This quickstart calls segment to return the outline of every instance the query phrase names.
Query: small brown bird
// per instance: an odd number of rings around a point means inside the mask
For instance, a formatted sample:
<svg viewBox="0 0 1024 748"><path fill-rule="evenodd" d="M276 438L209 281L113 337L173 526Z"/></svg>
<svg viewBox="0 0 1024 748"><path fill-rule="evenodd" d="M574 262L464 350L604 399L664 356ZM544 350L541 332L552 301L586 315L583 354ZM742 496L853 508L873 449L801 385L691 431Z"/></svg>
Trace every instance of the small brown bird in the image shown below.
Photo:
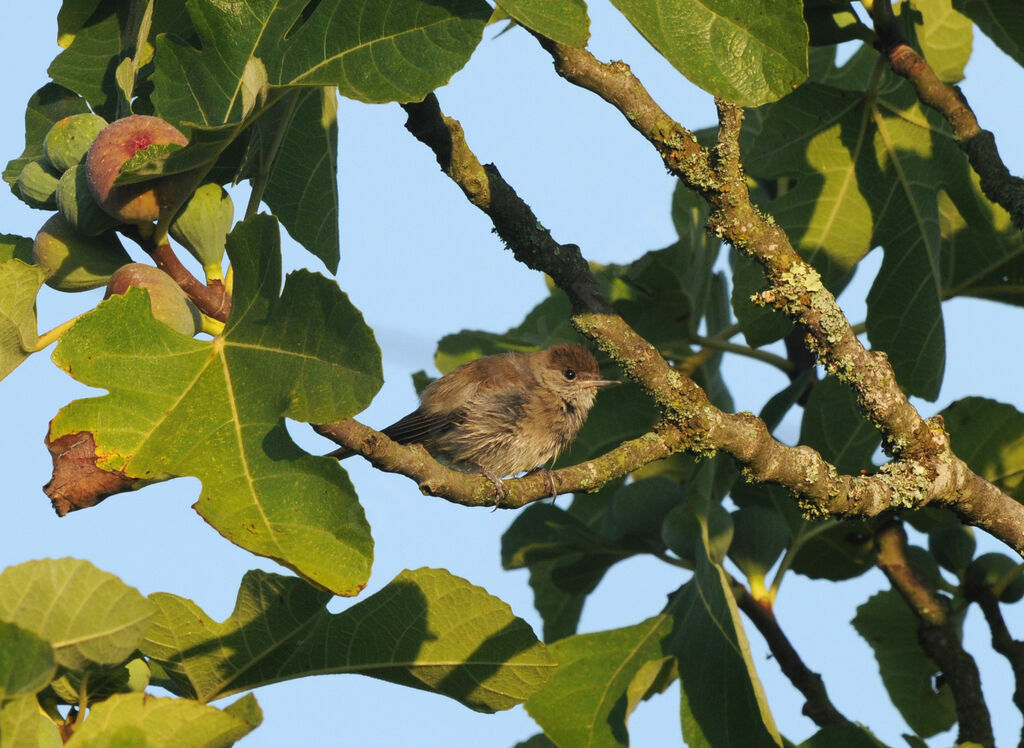
<svg viewBox="0 0 1024 748"><path fill-rule="evenodd" d="M533 353L506 353L483 357L460 366L429 385L422 393L419 408L382 431L391 439L402 444L419 443L437 459L460 470L485 474L498 488L499 497L506 493L500 478L536 469L555 457L576 437L595 401L598 388L619 382L602 378L595 357L582 345L561 344ZM332 453L340 459L351 454L349 450Z"/></svg>

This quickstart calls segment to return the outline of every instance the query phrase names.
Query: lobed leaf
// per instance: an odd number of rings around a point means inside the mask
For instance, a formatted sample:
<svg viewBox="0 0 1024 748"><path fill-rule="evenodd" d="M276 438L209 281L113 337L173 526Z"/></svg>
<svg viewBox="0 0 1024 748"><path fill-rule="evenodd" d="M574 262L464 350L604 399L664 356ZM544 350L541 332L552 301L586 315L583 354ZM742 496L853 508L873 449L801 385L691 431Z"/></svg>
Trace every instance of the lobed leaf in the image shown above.
<svg viewBox="0 0 1024 748"><path fill-rule="evenodd" d="M875 594L857 609L857 613L852 622L857 631L873 649L889 697L909 726L920 736L928 737L948 729L956 722L956 712L952 692L947 682L936 685L935 678L939 673L938 666L922 651L918 637L919 621L896 591L887 590Z"/></svg>
<svg viewBox="0 0 1024 748"><path fill-rule="evenodd" d="M955 402L941 412L946 428L950 435L951 446L973 471L995 484L1019 501L1024 501L1024 415L1011 405L980 397L968 397Z"/></svg>
<svg viewBox="0 0 1024 748"><path fill-rule="evenodd" d="M1020 65L1024 65L1024 18L1020 13L1020 7L1016 0L953 0L954 8L965 15L1003 51Z"/></svg>
<svg viewBox="0 0 1024 748"><path fill-rule="evenodd" d="M54 722L42 712L35 694L24 694L4 703L0 709L0 748L62 748L64 743Z"/></svg>
<svg viewBox="0 0 1024 748"><path fill-rule="evenodd" d="M54 650L50 643L28 630L5 620L0 620L0 703L24 694L35 694L51 681L56 671L56 664Z"/></svg>
<svg viewBox="0 0 1024 748"><path fill-rule="evenodd" d="M83 721L65 745L69 748L98 748L102 746L145 746L149 748L215 748L232 745L251 731L263 719L260 714L255 724L242 716L237 709L229 708L222 710L182 698L155 697L140 693L115 695L91 708L87 719Z"/></svg>
<svg viewBox="0 0 1024 748"><path fill-rule="evenodd" d="M552 40L574 47L584 47L589 37L589 20L585 0L497 0L498 6L519 23Z"/></svg>
<svg viewBox="0 0 1024 748"><path fill-rule="evenodd" d="M38 340L35 298L46 277L45 271L36 265L27 263L20 258L26 243L31 253L31 241L23 238L0 234L0 380L5 377L34 351ZM16 255L15 259L7 258Z"/></svg>
<svg viewBox="0 0 1024 748"><path fill-rule="evenodd" d="M87 561L65 558L33 561L7 568L0 573L0 619L33 633L53 647L57 664L68 669L79 670L98 665L116 665L124 662L138 646L155 612L153 605L134 589L113 575L98 569Z"/></svg>
<svg viewBox="0 0 1024 748"><path fill-rule="evenodd" d="M293 443L285 430L284 417L312 423L333 422L353 415L367 405L382 382L380 355L371 330L335 283L305 270L292 273L280 292L279 230L275 220L259 215L237 225L228 240L228 253L235 269L235 296L224 334L208 342L185 337L153 319L145 295L136 291L109 298L65 335L54 354L54 361L82 382L107 389L110 395L75 401L60 411L51 424L50 442L69 434L88 434L95 438L95 459L100 469L141 482L193 474L204 483L195 509L223 535L247 550L275 559L339 594L356 595L368 577L373 550L369 529L350 482L335 459L310 456Z"/></svg>
<svg viewBox="0 0 1024 748"><path fill-rule="evenodd" d="M548 677L554 662L525 622L513 615L507 604L475 586L443 570L422 569L403 572L379 592L340 613L331 615L325 607L331 596L300 580L253 570L244 576L233 613L223 624L212 620L190 600L160 592L151 597L160 612L141 650L162 666L180 692L204 702L270 683L314 674L358 673L448 696L478 711L489 712L510 708L532 695Z"/></svg>
<svg viewBox="0 0 1024 748"><path fill-rule="evenodd" d="M671 2L656 0L612 0L614 4L643 36L680 72L697 85L716 96L747 106L755 106L779 99L789 93L807 78L808 31L802 16L802 3L797 0L678 0Z"/></svg>

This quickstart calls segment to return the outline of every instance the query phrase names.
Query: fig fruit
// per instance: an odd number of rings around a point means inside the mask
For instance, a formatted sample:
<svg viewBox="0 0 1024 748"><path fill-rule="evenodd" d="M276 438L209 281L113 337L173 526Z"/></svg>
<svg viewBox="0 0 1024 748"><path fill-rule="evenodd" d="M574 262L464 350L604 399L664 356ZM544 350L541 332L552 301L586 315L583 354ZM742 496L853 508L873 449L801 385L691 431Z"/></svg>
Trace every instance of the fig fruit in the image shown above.
<svg viewBox="0 0 1024 748"><path fill-rule="evenodd" d="M973 560L967 569L966 575L970 583L979 586L992 587L1017 566L1016 561L1001 553L986 553ZM999 600L1005 603L1011 603L1019 601L1024 595L1024 574L1018 573L1000 593Z"/></svg>
<svg viewBox="0 0 1024 748"><path fill-rule="evenodd" d="M63 118L55 123L46 134L43 143L43 150L48 160L58 171L63 172L80 162L99 133L107 126L107 122L100 116L90 113L82 113Z"/></svg>
<svg viewBox="0 0 1024 748"><path fill-rule="evenodd" d="M86 170L82 164L76 164L65 171L58 182L56 193L56 203L58 209L68 222L78 233L90 236L94 236L117 226L117 221L102 210L93 197L88 185Z"/></svg>
<svg viewBox="0 0 1024 748"><path fill-rule="evenodd" d="M33 255L35 263L47 272L46 284L57 290L71 292L82 291L103 286L115 271L124 264L130 262L130 258L113 231L95 238L77 233L61 214L57 213L45 222L35 237Z"/></svg>
<svg viewBox="0 0 1024 748"><path fill-rule="evenodd" d="M59 177L44 160L40 159L28 163L24 166L16 182L18 194L22 200L32 207L42 209L54 209L56 205L55 195Z"/></svg>
<svg viewBox="0 0 1024 748"><path fill-rule="evenodd" d="M186 197L192 181L191 174L177 174L132 184L114 186L123 166L137 152L151 146L173 144L183 146L188 142L184 135L173 126L160 118L146 115L132 115L111 123L96 137L89 149L86 162L89 187L95 199L102 209L122 223L131 224L147 223L158 220L164 211L175 208Z"/></svg>
<svg viewBox="0 0 1024 748"><path fill-rule="evenodd" d="M153 266L140 263L130 263L121 267L110 277L104 298L108 298L115 294L124 294L132 286L146 289L149 294L151 311L154 317L178 332L191 337L201 329L201 316L198 310L175 281L163 271Z"/></svg>
<svg viewBox="0 0 1024 748"><path fill-rule="evenodd" d="M230 195L217 183L207 183L197 189L169 227L171 236L185 247L202 265L208 277L220 278L227 235L231 229L234 218L234 206Z"/></svg>

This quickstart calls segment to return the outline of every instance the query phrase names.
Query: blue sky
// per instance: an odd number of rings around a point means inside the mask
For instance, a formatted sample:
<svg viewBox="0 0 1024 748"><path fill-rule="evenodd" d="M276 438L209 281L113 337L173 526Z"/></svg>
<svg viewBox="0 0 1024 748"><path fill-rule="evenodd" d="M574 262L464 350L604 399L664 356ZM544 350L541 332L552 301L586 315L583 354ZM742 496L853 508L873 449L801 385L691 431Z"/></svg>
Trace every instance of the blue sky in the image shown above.
<svg viewBox="0 0 1024 748"><path fill-rule="evenodd" d="M416 406L409 373L431 368L435 343L445 334L469 327L503 332L547 294L542 277L515 262L491 232L489 222L437 168L432 153L406 133L398 105L372 106L341 100L340 111L341 285L375 330L383 352L386 383L362 420L379 428ZM529 36L516 30L496 38L490 29L466 69L438 94L443 110L463 123L469 143L483 162L493 161L559 241L579 244L590 261L623 262L676 240L668 212L673 183L654 152L610 106L554 76L549 58ZM41 442L49 420L63 403L88 391L51 365L47 353L34 356L0 384L0 412L7 429L2 463L7 486L0 496L6 520L0 524L0 567L34 558L70 556L87 559L146 593L163 590L192 598L218 620L229 615L241 575L249 568L281 569L226 542L189 508L200 488L194 479L178 480L107 500L97 508L58 520L39 487L49 478L50 459ZM266 721L242 745L509 746L539 731L521 708L497 715L478 715L445 698L359 676L314 677L257 691ZM356 457L346 462L373 529L377 556L368 593L380 588L404 568L443 567L489 589L540 630L525 573L500 570L499 538L513 518L512 513L471 510L421 496L412 481L379 473ZM907 728L885 697L872 652L848 624L857 605L885 583L879 572L839 586L790 577L784 585L775 612L810 668L822 673L839 710L868 724L891 746ZM1021 309L959 299L946 305L949 360L944 388L938 402L918 404L926 416L966 394L979 394L1024 408L1019 386L1020 348L1006 333L1024 328ZM5 160L22 152L24 102L46 79L45 68L56 53L56 1L4 4L0 18L8 32L0 53L6 109L0 116L0 150ZM714 123L713 101L672 70L606 2L592 2L593 52L602 59L624 59L672 116L694 130ZM633 559L615 567L584 609L581 632L634 624L661 609L665 595L684 581L677 570L653 559ZM978 34L964 89L983 126L994 131L1011 172L1024 174L1024 149L1009 139L1019 131L1020 117L1004 93L1024 90L1023 73ZM1008 701L1014 686L1007 666L992 654L980 615L969 615L966 636L980 662L1000 745L1016 742L1021 722ZM750 627L754 659L780 730L797 743L814 732L814 725L800 714L801 701ZM629 722L634 746L679 744L677 688L641 706ZM725 371L738 410L756 410L787 382L771 368L727 359ZM45 289L39 300L40 329L46 329L95 304L101 291L67 296ZM23 205L4 189L0 191L0 232L32 236L46 216ZM872 254L841 301L853 322L864 318L863 297L880 258ZM327 451L328 445L302 424L290 424L295 439L312 451ZM317 260L291 245L285 265L323 270ZM1009 623L1023 636L1021 605L1008 609ZM783 439L795 440L799 423L784 426ZM930 742L935 746L953 743L949 735Z"/></svg>

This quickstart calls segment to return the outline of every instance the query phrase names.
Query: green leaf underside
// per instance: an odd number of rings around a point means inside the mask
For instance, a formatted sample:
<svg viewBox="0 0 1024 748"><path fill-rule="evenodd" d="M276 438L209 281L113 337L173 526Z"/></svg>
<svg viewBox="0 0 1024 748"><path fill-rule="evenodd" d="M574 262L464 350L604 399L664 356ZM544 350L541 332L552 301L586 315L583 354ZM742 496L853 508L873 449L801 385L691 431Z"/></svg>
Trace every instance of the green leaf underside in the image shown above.
<svg viewBox="0 0 1024 748"><path fill-rule="evenodd" d="M519 23L550 39L571 46L584 47L589 37L589 20L585 0L497 0L498 6Z"/></svg>
<svg viewBox="0 0 1024 748"><path fill-rule="evenodd" d="M0 746L6 748L62 748L64 744L56 725L40 709L39 702L34 694L24 694L4 703L0 711Z"/></svg>
<svg viewBox="0 0 1024 748"><path fill-rule="evenodd" d="M113 575L98 569L85 560L65 559L32 561L5 569L0 575L0 620L12 623L35 634L53 647L57 664L73 671L96 665L114 665L124 662L138 646L155 612L155 607L137 591Z"/></svg>
<svg viewBox="0 0 1024 748"><path fill-rule="evenodd" d="M784 97L805 80L808 73L807 55L808 35L802 16L802 4L797 0L683 0L669 3L658 0L612 0L614 4L649 42L682 74L706 91L744 106L756 106Z"/></svg>
<svg viewBox="0 0 1024 748"><path fill-rule="evenodd" d="M5 256L4 236L0 235L0 380L7 375L32 353L38 340L35 298L45 279L45 272L36 265L27 264L19 258L3 261Z"/></svg>
<svg viewBox="0 0 1024 748"><path fill-rule="evenodd" d="M955 83L963 79L965 67L971 55L973 30L971 20L953 8L953 0L917 0L911 5L900 5L900 16L909 15L919 45L924 56L941 81Z"/></svg>
<svg viewBox="0 0 1024 748"><path fill-rule="evenodd" d="M478 711L491 712L509 708L527 699L548 677L555 663L526 623L513 615L506 603L444 570L421 569L403 572L379 592L338 614L331 614L324 608L330 596L295 578L254 571L245 574L233 614L223 623L214 622L189 600L161 592L151 597L161 611L141 650L163 665L183 694L207 701L254 687L306 675L336 673L358 673L448 696Z"/></svg>
<svg viewBox="0 0 1024 748"><path fill-rule="evenodd" d="M724 570L710 561L699 540L694 577L676 594L663 613L634 626L599 633L570 636L549 646L560 667L546 684L527 704L528 711L558 745L627 746L626 722L640 695L664 687L663 677L677 668L681 686L681 713L685 744L695 747L724 745L777 746L781 744L749 653L749 649Z"/></svg>
<svg viewBox="0 0 1024 748"><path fill-rule="evenodd" d="M950 437L952 447L971 469L998 486L1019 501L1024 501L1024 415L1012 406L981 397L968 397L953 403L941 412Z"/></svg>
<svg viewBox="0 0 1024 748"><path fill-rule="evenodd" d="M492 9L481 0L437 0L428 4L413 0L325 0L317 4L308 18L302 18L306 0L256 0L242 4L225 0L198 0L189 6L190 16L200 38L201 50L166 35L157 40L154 100L162 116L172 120L189 120L210 126L238 120L241 114L243 73L250 60L258 60L265 66L270 86L337 86L343 96L371 103L417 101L444 83L465 64L481 37Z"/></svg>
<svg viewBox="0 0 1024 748"><path fill-rule="evenodd" d="M51 439L85 430L95 435L99 467L147 481L192 474L203 482L203 491L194 508L223 535L245 549L277 560L338 594L355 595L367 580L373 550L369 529L348 477L334 459L309 456L292 442L284 427L284 416L311 423L330 423L355 414L367 405L382 383L379 349L361 316L332 281L303 270L290 275L280 296L279 228L271 217L256 216L237 226L228 239L228 253L235 269L235 297L224 335L209 342L184 337L152 318L146 296L137 291L109 298L65 335L54 354L54 361L84 383L107 389L110 395L73 402L60 411L51 425Z"/></svg>
<svg viewBox="0 0 1024 748"><path fill-rule="evenodd" d="M957 721L952 691L945 682L936 689L934 680L939 671L934 662L922 651L918 637L919 621L896 591L888 590L876 594L858 608L852 623L858 632L874 650L882 678L891 700L913 731L922 737L928 737L948 729Z"/></svg>
<svg viewBox="0 0 1024 748"><path fill-rule="evenodd" d="M6 620L0 620L0 703L23 694L34 694L47 685L56 673L56 663L53 648L48 642L32 632Z"/></svg>
<svg viewBox="0 0 1024 748"><path fill-rule="evenodd" d="M87 746L145 746L149 748L205 748L209 746L229 746L246 735L256 726L228 708L223 710L185 699L148 696L142 693L116 695L92 707L88 716L66 744L70 748L83 748Z"/></svg>

